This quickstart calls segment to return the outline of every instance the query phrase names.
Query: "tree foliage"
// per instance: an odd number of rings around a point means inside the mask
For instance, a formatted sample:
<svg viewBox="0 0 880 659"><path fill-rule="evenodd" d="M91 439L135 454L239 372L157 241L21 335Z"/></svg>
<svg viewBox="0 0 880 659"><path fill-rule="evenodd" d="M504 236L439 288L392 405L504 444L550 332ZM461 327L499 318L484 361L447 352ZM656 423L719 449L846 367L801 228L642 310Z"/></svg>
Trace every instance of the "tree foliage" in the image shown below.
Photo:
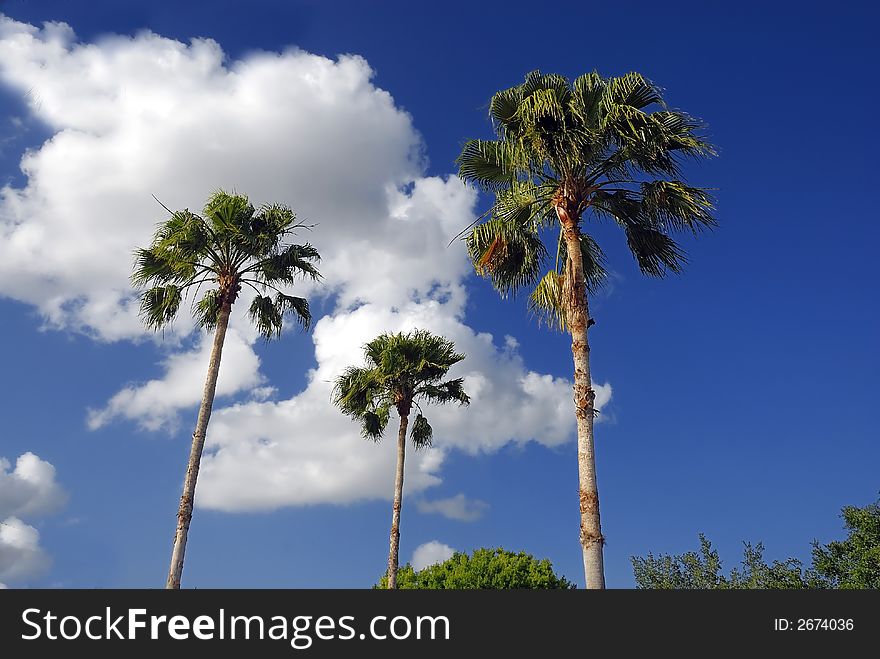
<svg viewBox="0 0 880 659"><path fill-rule="evenodd" d="M284 316L289 313L305 328L312 322L307 299L287 295L286 289L301 277L319 279L320 275L314 264L321 256L311 244L289 244L284 241L306 226L297 221L292 209L279 204L266 204L258 208L253 206L246 195L228 193L221 190L211 195L200 215L186 209L170 213L171 217L159 225L149 247L136 250L132 282L136 287L145 288L141 296L141 315L146 326L158 330L172 322L186 296L192 292L192 311L199 324L207 330L215 329L221 309L231 307L244 286L256 292L249 309L249 316L258 330L266 339L280 335Z"/></svg>
<svg viewBox="0 0 880 659"><path fill-rule="evenodd" d="M548 559L538 559L525 552L514 553L500 548L493 549L483 548L474 551L472 555L458 551L449 559L441 563L429 566L416 572L410 563L399 569L397 587L401 589L572 589L577 587L562 576L556 576ZM385 588L387 579L384 575L373 588Z"/></svg>
<svg viewBox="0 0 880 659"><path fill-rule="evenodd" d="M732 569L728 575L723 574L721 559L704 535L700 534L700 550L677 555L631 557L637 588L648 589L797 589L812 588L873 589L880 588L880 501L863 508L848 506L841 510L848 536L845 540L831 542L823 546L817 542L813 543L811 566L804 566L800 560L792 558L767 564L763 556L764 548L762 544L753 545L745 543L741 567Z"/></svg>
<svg viewBox="0 0 880 659"><path fill-rule="evenodd" d="M849 537L841 541L833 541L822 547L814 543L813 554L813 567L826 581L830 587L844 589L880 589L880 500L863 508L849 506L842 508L842 516Z"/></svg>
<svg viewBox="0 0 880 659"><path fill-rule="evenodd" d="M489 107L497 139L466 141L458 160L460 177L495 195L494 203L486 215L465 237L476 272L488 278L503 296L525 287L531 290L530 306L533 312L561 330L566 328L567 298L561 292L576 290L563 231L563 215L573 220L579 236L583 265L582 279L588 293L600 287L606 276L604 255L598 244L582 230L581 221L611 221L623 231L630 251L644 274L660 277L669 272L679 272L687 259L671 235L677 232L697 233L715 225L709 192L685 183L681 166L687 159L700 159L714 154L714 148L702 134L702 122L667 106L659 88L637 72L606 78L593 71L571 81L560 75L532 71L521 84L494 94Z"/></svg>
<svg viewBox="0 0 880 659"><path fill-rule="evenodd" d="M420 409L410 430L411 441L418 448L431 446L433 431L419 405L419 401L442 404L452 402L467 406L469 398L463 388L463 378L442 381L449 369L464 358L463 354L457 353L451 341L424 330L414 330L408 333L385 333L364 345L365 367L348 367L335 382L333 401L343 413L358 421L364 438L378 440L382 437L390 417L390 409L395 408L401 417L408 416L412 405Z"/></svg>

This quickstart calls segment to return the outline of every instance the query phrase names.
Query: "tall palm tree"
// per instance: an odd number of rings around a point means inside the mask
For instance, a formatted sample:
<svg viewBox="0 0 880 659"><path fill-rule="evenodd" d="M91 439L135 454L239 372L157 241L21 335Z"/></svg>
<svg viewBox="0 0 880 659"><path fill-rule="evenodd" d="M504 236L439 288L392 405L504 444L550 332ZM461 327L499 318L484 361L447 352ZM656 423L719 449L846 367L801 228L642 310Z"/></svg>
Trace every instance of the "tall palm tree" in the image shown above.
<svg viewBox="0 0 880 659"><path fill-rule="evenodd" d="M459 157L460 177L496 194L492 208L470 230L465 240L477 272L489 278L503 297L523 287L531 289L530 308L554 327L571 333L574 364L574 402L577 421L581 541L587 588L604 588L603 547L593 442L594 396L590 375L588 329L591 324L587 295L601 285L605 276L603 252L583 227L587 220L611 220L624 231L628 245L643 273L658 277L681 270L686 258L670 234L676 231L698 232L714 225L711 200L705 189L692 187L683 182L680 166L683 159L713 155L713 147L699 134L702 124L686 114L666 108L659 89L637 72L606 79L593 71L570 82L563 76L533 71L519 85L494 94L489 110L498 139L467 141ZM556 263L546 272L543 267L551 253ZM549 250L543 240L552 240Z"/></svg>
<svg viewBox="0 0 880 659"><path fill-rule="evenodd" d="M462 378L442 381L450 367L466 357L456 352L452 342L423 330L415 330L409 333L383 334L364 345L365 367L348 367L336 381L334 389L334 402L343 412L361 423L363 437L377 441L383 436L392 406L396 410L400 418L397 447L397 458L387 577L388 589L396 589L398 565L401 508L402 504L406 437L411 409L415 405L418 410L410 435L415 449L431 446L433 431L418 402L469 404L469 398L463 389Z"/></svg>
<svg viewBox="0 0 880 659"><path fill-rule="evenodd" d="M256 210L246 196L218 191L209 198L201 216L186 210L172 212L170 219L160 224L149 247L138 249L132 281L136 287L147 288L141 296L141 315L147 327L156 330L164 327L175 318L184 297L194 292L192 310L200 326L214 332L213 344L184 483L166 588L179 590L198 474L214 398L224 341L232 307L244 285L255 292L248 314L259 331L266 339L280 336L285 314L289 311L305 330L310 326L311 317L307 300L284 293L300 276L318 279L321 275L312 263L321 257L311 245L286 244L282 241L304 225L298 223L292 209L281 205L265 205ZM203 287L207 289L199 299L198 294Z"/></svg>

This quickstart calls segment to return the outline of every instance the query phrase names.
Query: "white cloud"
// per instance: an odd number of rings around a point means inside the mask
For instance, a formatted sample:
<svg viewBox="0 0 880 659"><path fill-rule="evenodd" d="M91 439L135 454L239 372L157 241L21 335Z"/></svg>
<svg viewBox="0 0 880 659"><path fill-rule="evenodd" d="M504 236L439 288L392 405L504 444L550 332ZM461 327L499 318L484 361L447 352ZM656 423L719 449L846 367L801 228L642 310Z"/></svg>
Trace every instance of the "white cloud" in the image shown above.
<svg viewBox="0 0 880 659"><path fill-rule="evenodd" d="M333 60L293 49L228 61L217 43L198 39L186 44L147 32L131 37L108 36L93 44L78 43L69 27L56 23L37 28L0 16L0 81L28 96L31 113L52 128L52 138L22 158L27 186L0 190L0 294L38 306L51 326L79 329L105 341L145 336L128 283L133 247L146 243L163 213L149 195L155 194L170 208L199 208L209 192L221 187L246 192L255 201L285 202L316 229L297 238L312 242L322 254L323 284L297 284L299 295L336 294L334 310L316 323L313 336L317 364L304 390L288 400L273 401L252 346L256 336L243 319L248 300L238 302L220 369L220 395L249 394L252 401L214 410L198 492L198 505L224 510L250 510L390 497L394 452L390 446L372 446L359 437L358 428L330 405L330 385L344 367L361 361L361 345L382 332L424 328L451 338L468 357L449 375L464 378L472 400L471 408L428 409L437 449L408 455L407 491L414 494L437 483L446 451L493 451L509 442L561 445L575 436L571 381L529 368L521 357L515 337L478 333L465 323L465 280L471 271L463 246L448 241L472 220L477 197L455 177L423 177L422 142L409 117L386 92L372 85L372 70L360 56L343 56ZM199 403L210 344L203 336L194 349L166 357L160 377L124 387L102 407L89 411L88 424L94 429L120 417L149 429L174 428L179 411ZM597 387L600 408L611 396L610 384ZM193 326L182 313L175 341Z"/></svg>
<svg viewBox="0 0 880 659"><path fill-rule="evenodd" d="M164 213L149 195L155 194L170 207L200 208L206 196L219 187L247 192L256 201L288 202L305 221L321 223L314 241L339 231L352 244L370 239L370 224L362 219L384 214L389 192L413 180L421 170L420 141L408 115L395 107L390 94L371 85L372 70L362 58L348 55L332 60L293 49L280 53L258 53L228 64L218 43L197 38L188 45L147 32L132 37L108 36L96 44L78 43L70 27L53 22L40 29L0 15L0 81L27 96L30 112L53 130L53 137L21 159L27 187L0 189L0 294L38 306L50 325L80 328L108 341L144 334L127 284L135 246L145 244Z"/></svg>
<svg viewBox="0 0 880 659"><path fill-rule="evenodd" d="M441 563L452 557L455 552L454 548L435 540L423 544L419 546L414 550L412 558L410 562L415 571L419 571L431 565Z"/></svg>
<svg viewBox="0 0 880 659"><path fill-rule="evenodd" d="M320 503L343 504L365 499L388 498L393 484L396 455L393 437L376 444L361 438L356 427L329 405L329 388L314 387L294 399L272 403L248 403L218 410L209 431L208 453L203 460L198 487L197 505L233 512L252 510L269 510L284 506ZM409 451L406 466L406 493L418 492L439 482L438 473L445 457L440 449Z"/></svg>
<svg viewBox="0 0 880 659"><path fill-rule="evenodd" d="M55 467L29 451L18 457L14 470L10 471L11 465L8 460L0 458L0 518L12 516L39 516L51 514L58 511L67 500L67 495L55 479Z"/></svg>
<svg viewBox="0 0 880 659"><path fill-rule="evenodd" d="M114 395L102 409L89 410L87 422L90 429L98 429L119 416L137 422L145 430L178 429L178 411L200 403L213 341L212 335L200 334L198 345L193 351L173 354L166 358L163 364L164 372L161 378L124 388ZM257 395L269 395L271 391L262 386L264 379L259 372L260 362L250 343L235 330L231 328L226 334L216 392L218 398L253 389Z"/></svg>
<svg viewBox="0 0 880 659"><path fill-rule="evenodd" d="M486 501L467 498L464 494L460 493L450 498L431 500L420 500L415 503L419 512L427 514L435 513L454 520L470 522L480 519L490 507Z"/></svg>
<svg viewBox="0 0 880 659"><path fill-rule="evenodd" d="M20 518L25 517L49 515L58 512L67 501L67 494L56 480L56 472L53 465L30 452L26 452L17 458L14 470L10 471L11 465L8 460L0 458L0 580L22 581L41 576L49 567L50 559L39 543L39 533L36 528L23 522ZM1 582L0 587L6 588Z"/></svg>
<svg viewBox="0 0 880 659"><path fill-rule="evenodd" d="M39 545L39 532L33 527L26 524L16 517L9 517L0 522L0 578L11 581L21 581L41 576L48 569L50 561L44 550Z"/></svg>

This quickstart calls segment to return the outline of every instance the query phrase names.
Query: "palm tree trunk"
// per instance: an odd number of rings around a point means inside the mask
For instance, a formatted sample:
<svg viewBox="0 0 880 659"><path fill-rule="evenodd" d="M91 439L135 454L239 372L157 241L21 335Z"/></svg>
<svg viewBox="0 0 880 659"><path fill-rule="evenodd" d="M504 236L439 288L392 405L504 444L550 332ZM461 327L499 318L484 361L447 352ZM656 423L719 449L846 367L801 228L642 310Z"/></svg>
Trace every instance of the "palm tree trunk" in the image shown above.
<svg viewBox="0 0 880 659"><path fill-rule="evenodd" d="M165 589L179 589L181 581L187 538L192 516L195 490L206 436L207 427L212 410L223 347L231 310L231 303L225 302L219 312L206 380L193 438L192 445L177 517L178 521L173 546L171 561Z"/></svg>
<svg viewBox="0 0 880 659"><path fill-rule="evenodd" d="M563 228L570 268L566 282L568 297L566 301L569 328L572 338L572 350L574 365L574 400L577 423L579 486L580 514L580 540L582 548L586 587L592 589L605 589L603 558L604 539L601 530L593 435L595 393L591 384L588 333L589 315L579 231L574 213L570 213L564 204L557 205L556 210Z"/></svg>
<svg viewBox="0 0 880 659"><path fill-rule="evenodd" d="M396 589L397 585L400 527L400 516L402 503L406 441L406 434L408 423L408 415L401 415L397 448L397 461L391 530L390 535L390 548L388 562L387 581L388 589Z"/></svg>

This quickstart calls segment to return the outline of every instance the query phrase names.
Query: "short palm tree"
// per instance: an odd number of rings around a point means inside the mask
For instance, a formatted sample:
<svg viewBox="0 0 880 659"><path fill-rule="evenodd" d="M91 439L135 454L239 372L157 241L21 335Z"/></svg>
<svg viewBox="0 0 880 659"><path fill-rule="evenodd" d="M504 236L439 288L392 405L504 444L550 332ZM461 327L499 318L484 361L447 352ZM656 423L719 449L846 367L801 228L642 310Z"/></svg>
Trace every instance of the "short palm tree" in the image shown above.
<svg viewBox="0 0 880 659"><path fill-rule="evenodd" d="M281 205L265 205L256 210L246 196L218 191L210 197L201 216L186 210L173 212L168 220L160 224L149 247L136 250L136 263L131 282L137 287L146 289L141 296L141 314L147 328L159 330L175 319L183 298L194 292L192 310L201 327L214 331L212 351L184 483L166 588L179 589L199 467L213 403L223 347L232 307L244 286L256 291L249 309L249 316L265 339L280 336L285 314L289 311L306 330L312 319L307 300L283 292L301 276L317 279L321 276L313 264L321 257L311 245L285 244L283 240L305 225L298 223L292 209ZM200 299L197 292L206 289Z"/></svg>
<svg viewBox="0 0 880 659"><path fill-rule="evenodd" d="M699 134L702 124L686 114L666 108L659 89L638 73L605 79L593 71L570 82L563 76L533 71L520 85L495 93L489 107L498 140L468 140L459 157L460 177L496 194L492 208L470 230L465 241L478 274L488 277L503 296L522 288L531 289L530 307L550 324L571 333L574 364L574 403L577 423L580 509L580 534L587 587L604 588L603 547L593 442L594 396L590 376L588 329L593 322L589 315L588 294L600 286L605 276L603 252L583 227L587 221L611 220L624 231L628 245L643 273L658 277L680 271L685 261L684 252L669 235L677 231L697 232L714 224L708 191L685 184L680 171L681 160L713 155L713 147ZM544 269L551 254L555 263L548 271Z"/></svg>
<svg viewBox="0 0 880 659"><path fill-rule="evenodd" d="M418 402L469 404L469 399L463 388L462 378L442 381L451 367L466 357L456 352L452 342L423 330L415 330L409 333L383 334L364 345L365 367L348 367L336 381L334 389L334 403L339 406L342 412L360 422L364 438L377 441L383 436L392 407L396 410L400 418L397 447L397 458L387 577L388 589L395 589L397 580L401 509L402 505L406 440L409 417L414 404L418 410L410 435L415 449L431 446L433 431Z"/></svg>

